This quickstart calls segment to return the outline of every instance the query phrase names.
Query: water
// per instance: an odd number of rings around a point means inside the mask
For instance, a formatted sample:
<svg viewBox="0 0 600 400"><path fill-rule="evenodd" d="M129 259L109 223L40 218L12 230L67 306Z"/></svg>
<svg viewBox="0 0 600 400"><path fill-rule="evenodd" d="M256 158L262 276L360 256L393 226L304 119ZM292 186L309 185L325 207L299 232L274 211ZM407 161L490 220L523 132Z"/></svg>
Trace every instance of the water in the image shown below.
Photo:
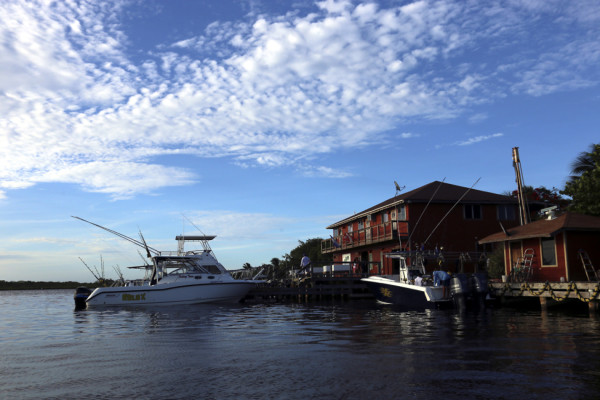
<svg viewBox="0 0 600 400"><path fill-rule="evenodd" d="M464 399L572 399L597 398L600 388L600 320L583 313L524 311L506 308L463 314L446 310L408 312L375 304L371 301L351 301L340 303L210 305L154 308L74 311L72 291L0 291L0 397L24 399L56 398L233 399Z"/></svg>

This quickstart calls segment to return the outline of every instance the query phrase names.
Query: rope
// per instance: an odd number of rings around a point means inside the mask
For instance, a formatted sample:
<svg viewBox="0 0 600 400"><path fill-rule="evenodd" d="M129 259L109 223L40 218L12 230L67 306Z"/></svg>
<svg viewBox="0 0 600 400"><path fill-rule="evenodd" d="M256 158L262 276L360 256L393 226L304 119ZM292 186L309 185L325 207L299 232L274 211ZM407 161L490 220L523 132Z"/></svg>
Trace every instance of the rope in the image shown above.
<svg viewBox="0 0 600 400"><path fill-rule="evenodd" d="M548 281L546 281L543 287L538 291L534 291L527 282L521 284L517 296L521 296L526 290L533 296L541 296L544 292L548 291L552 299L558 302L561 302L568 298L572 291L574 292L579 300L587 303L598 298L600 294L600 281L596 286L592 293L587 297L582 296L581 292L588 292L588 290L580 290L574 281L570 282L563 296L558 296ZM509 290L513 290L510 284L507 282L500 290L500 295L503 296Z"/></svg>

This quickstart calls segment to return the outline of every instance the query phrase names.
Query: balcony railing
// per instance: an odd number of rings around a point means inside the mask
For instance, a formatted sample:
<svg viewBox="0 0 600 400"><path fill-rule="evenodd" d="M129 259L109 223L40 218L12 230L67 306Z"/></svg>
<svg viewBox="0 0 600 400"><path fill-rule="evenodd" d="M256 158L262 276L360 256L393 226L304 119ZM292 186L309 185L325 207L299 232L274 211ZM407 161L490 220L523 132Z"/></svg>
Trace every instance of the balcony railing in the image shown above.
<svg viewBox="0 0 600 400"><path fill-rule="evenodd" d="M399 233L403 236L407 235L408 231L408 222L393 221L380 224L339 235L333 237L328 239L324 239L321 244L321 253L329 253L342 250L356 248L362 246L389 241L397 238Z"/></svg>

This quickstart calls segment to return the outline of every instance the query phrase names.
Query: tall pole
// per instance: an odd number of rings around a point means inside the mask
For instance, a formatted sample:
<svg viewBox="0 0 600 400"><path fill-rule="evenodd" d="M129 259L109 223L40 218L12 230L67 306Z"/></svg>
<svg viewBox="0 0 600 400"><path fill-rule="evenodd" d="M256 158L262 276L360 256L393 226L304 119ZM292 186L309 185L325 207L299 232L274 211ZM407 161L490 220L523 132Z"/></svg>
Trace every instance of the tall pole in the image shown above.
<svg viewBox="0 0 600 400"><path fill-rule="evenodd" d="M512 152L513 166L515 170L517 187L517 195L519 207L520 224L524 225L530 222L529 214L527 206L527 202L523 191L524 183L521 165L519 156L518 147L513 147Z"/></svg>

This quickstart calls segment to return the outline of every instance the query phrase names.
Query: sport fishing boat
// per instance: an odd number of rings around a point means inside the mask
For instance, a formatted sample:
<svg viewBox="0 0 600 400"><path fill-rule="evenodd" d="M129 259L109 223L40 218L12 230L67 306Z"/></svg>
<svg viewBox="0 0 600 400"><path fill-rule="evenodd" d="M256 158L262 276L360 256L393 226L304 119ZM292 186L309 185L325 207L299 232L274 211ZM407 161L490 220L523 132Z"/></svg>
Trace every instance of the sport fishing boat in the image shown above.
<svg viewBox="0 0 600 400"><path fill-rule="evenodd" d="M457 307L463 309L469 304L482 306L488 291L486 274L474 274L470 276L463 274L452 274L449 287L434 286L431 279L422 279L425 274L425 268L421 258L416 256L417 263L407 266L406 254L389 254L388 257L399 259L399 276L372 276L361 279L371 291L379 303L390 304L412 309Z"/></svg>
<svg viewBox="0 0 600 400"><path fill-rule="evenodd" d="M217 236L191 236L181 235L176 237L178 244L177 252L163 252L155 250L146 244L144 240L138 241L80 218L75 217L119 236L146 249L148 255L153 263L143 266L129 267L135 269L143 269L146 273L143 279L125 281L120 279L119 284L109 287L98 287L85 298L85 291L79 288L75 295L76 306L81 307L83 298L87 307L104 306L192 304L223 302L240 302L251 289L263 281L255 280L235 280L216 258L208 243ZM184 245L186 241L202 242L202 250L184 251Z"/></svg>

